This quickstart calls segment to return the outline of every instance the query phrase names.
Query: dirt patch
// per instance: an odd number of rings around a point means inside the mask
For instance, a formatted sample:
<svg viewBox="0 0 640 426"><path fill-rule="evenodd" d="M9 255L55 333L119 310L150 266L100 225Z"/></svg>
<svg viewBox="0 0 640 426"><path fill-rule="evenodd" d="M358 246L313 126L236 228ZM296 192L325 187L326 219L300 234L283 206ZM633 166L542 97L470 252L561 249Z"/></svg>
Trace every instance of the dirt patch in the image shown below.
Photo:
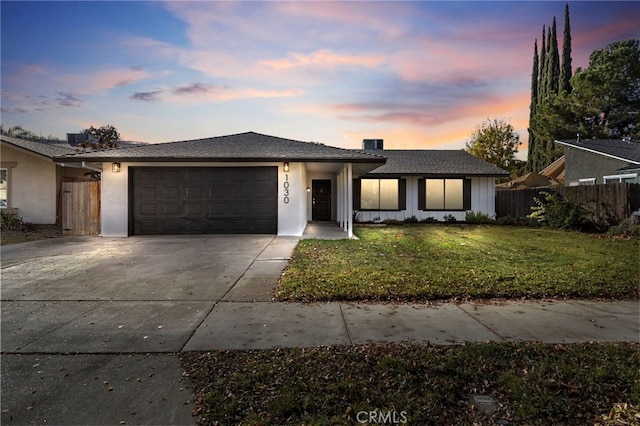
<svg viewBox="0 0 640 426"><path fill-rule="evenodd" d="M36 225L30 224L24 226L23 229L17 230L2 230L0 234L0 245L16 244L25 242L61 237L62 233L61 227L56 225Z"/></svg>

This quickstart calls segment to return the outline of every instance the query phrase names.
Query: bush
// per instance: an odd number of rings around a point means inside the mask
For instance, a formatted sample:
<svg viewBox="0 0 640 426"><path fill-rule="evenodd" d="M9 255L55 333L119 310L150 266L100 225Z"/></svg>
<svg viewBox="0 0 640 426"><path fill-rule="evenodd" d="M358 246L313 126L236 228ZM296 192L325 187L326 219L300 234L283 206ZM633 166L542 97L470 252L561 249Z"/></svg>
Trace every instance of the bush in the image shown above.
<svg viewBox="0 0 640 426"><path fill-rule="evenodd" d="M426 218L421 220L421 223L425 223L429 224L438 223L438 220L433 217L428 217Z"/></svg>
<svg viewBox="0 0 640 426"><path fill-rule="evenodd" d="M469 224L492 224L496 222L489 216L485 213L481 212L467 211L465 217L465 222Z"/></svg>
<svg viewBox="0 0 640 426"><path fill-rule="evenodd" d="M456 223L457 221L457 219L452 214L448 214L443 217L443 218L446 223Z"/></svg>
<svg viewBox="0 0 640 426"><path fill-rule="evenodd" d="M11 214L3 212L0 212L0 229L3 231L26 231L30 229L30 224L26 222L19 216L15 214Z"/></svg>
<svg viewBox="0 0 640 426"><path fill-rule="evenodd" d="M412 217L406 218L405 217L404 222L407 223L419 223L419 221L415 215L410 216Z"/></svg>
<svg viewBox="0 0 640 426"><path fill-rule="evenodd" d="M560 229L575 230L586 232L605 232L615 225L619 222L615 215L609 206L605 204L596 207L593 201L582 204L576 204L564 198L560 194L543 191L539 193L545 196L543 200L534 196L534 199L537 205L531 208L532 212L528 217L535 219L547 226Z"/></svg>
<svg viewBox="0 0 640 426"><path fill-rule="evenodd" d="M634 238L640 238L640 216L632 216L627 218L622 221L617 225L610 228L608 234L612 236L616 236Z"/></svg>

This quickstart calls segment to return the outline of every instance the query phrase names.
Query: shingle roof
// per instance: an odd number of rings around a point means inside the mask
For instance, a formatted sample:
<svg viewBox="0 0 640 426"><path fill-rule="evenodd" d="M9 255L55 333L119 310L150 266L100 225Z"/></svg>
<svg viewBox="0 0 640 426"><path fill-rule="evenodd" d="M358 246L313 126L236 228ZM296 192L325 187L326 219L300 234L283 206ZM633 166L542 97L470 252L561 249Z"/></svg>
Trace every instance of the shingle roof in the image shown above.
<svg viewBox="0 0 640 426"><path fill-rule="evenodd" d="M58 156L74 153L75 149L63 141L32 141L15 138L4 135L0 135L0 139L1 141L46 157L51 158Z"/></svg>
<svg viewBox="0 0 640 426"><path fill-rule="evenodd" d="M321 161L379 163L384 163L384 158L378 155L354 150L343 149L312 142L305 142L265 135L253 132L201 139L110 149L86 151L71 155L56 157L56 161L213 161Z"/></svg>
<svg viewBox="0 0 640 426"><path fill-rule="evenodd" d="M363 152L370 153L374 152L387 158L387 163L369 173L369 175L410 175L433 176L508 176L509 173L462 150L367 150Z"/></svg>
<svg viewBox="0 0 640 426"><path fill-rule="evenodd" d="M555 142L560 144L566 146L621 160L634 164L640 164L640 140L632 140L628 141L620 140L590 139L584 139L579 141L575 140L556 140Z"/></svg>

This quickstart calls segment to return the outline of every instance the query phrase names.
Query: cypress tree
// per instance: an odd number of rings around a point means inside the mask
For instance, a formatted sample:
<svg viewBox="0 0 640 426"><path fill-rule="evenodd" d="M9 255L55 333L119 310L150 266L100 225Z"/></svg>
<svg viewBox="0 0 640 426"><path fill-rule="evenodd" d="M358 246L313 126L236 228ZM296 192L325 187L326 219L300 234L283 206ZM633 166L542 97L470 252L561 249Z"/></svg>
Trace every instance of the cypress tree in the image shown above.
<svg viewBox="0 0 640 426"><path fill-rule="evenodd" d="M558 93L560 71L558 47L556 27L556 20L554 16L551 29L548 33L548 38L549 38L547 47L548 51L547 58L547 81L546 96L550 98Z"/></svg>
<svg viewBox="0 0 640 426"><path fill-rule="evenodd" d="M534 155L536 143L535 136L532 127L532 122L538 103L538 90L539 68L539 60L537 44L537 39L534 40L534 53L532 70L531 81L531 93L530 112L528 132L528 143L527 168L528 171L533 171Z"/></svg>
<svg viewBox="0 0 640 426"><path fill-rule="evenodd" d="M546 28L543 24L542 35L542 44L540 52L539 72L538 93L538 103L542 103L546 96L547 66L547 59L546 36Z"/></svg>
<svg viewBox="0 0 640 426"><path fill-rule="evenodd" d="M567 94L571 93L572 88L570 83L570 79L572 75L571 41L569 10L568 3L565 6L564 31L563 39L562 62L559 86L559 91Z"/></svg>

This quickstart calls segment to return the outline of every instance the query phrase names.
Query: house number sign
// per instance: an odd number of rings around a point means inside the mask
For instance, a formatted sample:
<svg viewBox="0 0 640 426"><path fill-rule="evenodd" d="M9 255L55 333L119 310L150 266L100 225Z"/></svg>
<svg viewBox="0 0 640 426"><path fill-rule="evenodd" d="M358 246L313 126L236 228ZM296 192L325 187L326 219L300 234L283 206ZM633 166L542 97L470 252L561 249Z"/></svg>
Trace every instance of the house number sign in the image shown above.
<svg viewBox="0 0 640 426"><path fill-rule="evenodd" d="M289 197L289 186L288 175L289 174L285 173L285 179L283 184L284 190L284 198L283 200L285 204L288 204L290 200Z"/></svg>

